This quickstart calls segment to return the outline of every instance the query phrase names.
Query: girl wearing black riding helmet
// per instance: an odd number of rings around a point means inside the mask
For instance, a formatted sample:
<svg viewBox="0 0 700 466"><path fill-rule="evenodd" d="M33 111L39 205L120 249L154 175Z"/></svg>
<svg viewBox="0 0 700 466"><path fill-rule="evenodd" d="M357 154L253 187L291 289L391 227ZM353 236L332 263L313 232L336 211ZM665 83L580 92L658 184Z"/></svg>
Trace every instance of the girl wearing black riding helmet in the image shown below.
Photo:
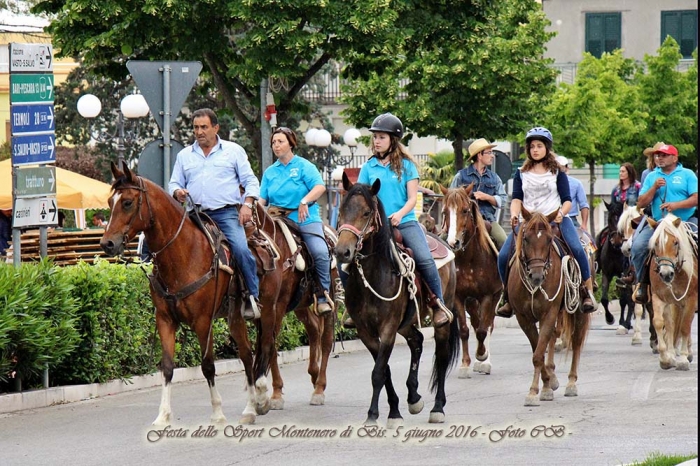
<svg viewBox="0 0 700 466"><path fill-rule="evenodd" d="M517 171L513 180L513 192L510 210L513 230L500 250L498 260L499 273L504 284L504 304L496 313L502 317L511 317L512 313L507 296L507 267L521 211L523 207L530 212L537 212L546 215L558 209L558 214L554 221L559 224L560 231L578 263L585 286L581 290L584 313L594 312L597 306L593 297L592 279L588 259L579 239L575 226L567 215L571 207L571 199L567 175L561 171L552 151L553 139L551 132L545 127L536 127L527 132L526 139L526 150L527 158L522 167Z"/></svg>

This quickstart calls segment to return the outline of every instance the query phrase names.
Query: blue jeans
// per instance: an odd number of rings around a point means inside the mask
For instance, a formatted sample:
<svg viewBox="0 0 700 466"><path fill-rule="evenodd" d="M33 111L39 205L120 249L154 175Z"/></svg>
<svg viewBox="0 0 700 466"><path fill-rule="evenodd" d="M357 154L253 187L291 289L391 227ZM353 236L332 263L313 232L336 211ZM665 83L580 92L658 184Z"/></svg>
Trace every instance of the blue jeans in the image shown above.
<svg viewBox="0 0 700 466"><path fill-rule="evenodd" d="M425 234L417 221L410 221L401 224L397 227L403 236L403 241L404 245L412 249L416 268L423 278L432 292L443 302L443 296L440 277L435 262L429 249Z"/></svg>
<svg viewBox="0 0 700 466"><path fill-rule="evenodd" d="M631 254L632 262L635 268L636 279L639 283L643 277L643 270L644 264L649 253L649 241L655 230L649 226L648 222L644 221L639 223L640 224L634 234L631 249ZM696 217L692 217L687 220L694 232L698 232L698 220Z"/></svg>
<svg viewBox="0 0 700 466"><path fill-rule="evenodd" d="M306 244L308 250L314 261L315 270L323 290L330 292L331 279L330 270L331 261L330 252L324 236L323 225L320 221L303 225L299 225L302 235L303 240ZM319 297L319 302L327 302L325 297Z"/></svg>
<svg viewBox="0 0 700 466"><path fill-rule="evenodd" d="M587 280L591 277L590 267L587 256L580 242L576 228L570 218L565 217L559 225L560 230L563 238L571 250L580 268L583 282ZM514 235L512 231L503 246L499 252L498 263L499 274L505 285L505 274L513 242ZM518 225L516 232L520 229Z"/></svg>
<svg viewBox="0 0 700 466"><path fill-rule="evenodd" d="M259 280L257 274L257 267L256 262L248 246L247 240L244 227L239 223L238 214L238 209L235 207L227 207L222 209L205 211L217 224L229 242L230 247L236 262L242 272L247 289L252 296L258 298L259 294Z"/></svg>

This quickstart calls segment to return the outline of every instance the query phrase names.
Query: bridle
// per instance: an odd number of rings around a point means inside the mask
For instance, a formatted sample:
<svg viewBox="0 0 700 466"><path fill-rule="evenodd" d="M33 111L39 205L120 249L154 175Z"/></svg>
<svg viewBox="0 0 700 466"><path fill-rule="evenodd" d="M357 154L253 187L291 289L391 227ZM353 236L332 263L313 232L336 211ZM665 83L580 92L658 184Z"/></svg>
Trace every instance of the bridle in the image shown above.
<svg viewBox="0 0 700 466"><path fill-rule="evenodd" d="M521 248L519 260L522 265L524 266L525 270L523 270L529 274L531 271L531 267L538 266L543 267L543 274L545 278L552 264L551 260L552 246L552 241L550 241L547 249L547 254L546 258L535 257L528 259L525 254L525 248ZM542 232L546 232L546 228L539 228L534 231ZM522 235L525 235L525 228L521 232Z"/></svg>
<svg viewBox="0 0 700 466"><path fill-rule="evenodd" d="M376 205L372 207L372 212L364 226L361 230L350 224L346 223L340 226L337 231L338 236L344 231L348 231L357 237L357 240L355 248L355 254L357 257L363 246L363 241L381 228L381 220L377 206Z"/></svg>
<svg viewBox="0 0 700 466"><path fill-rule="evenodd" d="M143 203L143 199L145 198L149 213L149 227L153 227L155 224L153 213L148 195L148 191L146 188L142 178L138 175L136 178L138 185L133 185L121 186L113 189L116 191L131 190L137 190L144 194L138 196L138 202L136 211L130 218L123 236L123 244L127 244L132 239L128 237L128 232L131 231L133 223L137 217L142 221L141 208ZM187 209L185 209L178 228L173 237L161 248L155 252L150 252L154 260L159 254L172 244L180 233L184 224L185 219L187 215Z"/></svg>
<svg viewBox="0 0 700 466"><path fill-rule="evenodd" d="M467 232L466 228L461 230L460 238L460 242L461 246L454 251L461 251L465 250L468 245L475 236L477 236L476 227L477 223L474 214L473 210L476 206L476 203L472 202L471 199L466 199L469 205L467 209L467 215L471 222L474 227L474 232L465 242L465 236Z"/></svg>

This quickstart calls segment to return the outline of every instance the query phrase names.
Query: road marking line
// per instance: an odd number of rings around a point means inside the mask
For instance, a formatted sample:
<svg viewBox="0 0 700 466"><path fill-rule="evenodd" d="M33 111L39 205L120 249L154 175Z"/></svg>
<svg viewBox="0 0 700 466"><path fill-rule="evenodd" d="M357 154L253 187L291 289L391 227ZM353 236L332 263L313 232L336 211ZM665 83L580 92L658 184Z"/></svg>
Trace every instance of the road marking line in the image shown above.
<svg viewBox="0 0 700 466"><path fill-rule="evenodd" d="M648 399L651 386L655 374L652 372L647 373L643 373L638 376L637 377L631 391L631 399L635 401L645 401Z"/></svg>

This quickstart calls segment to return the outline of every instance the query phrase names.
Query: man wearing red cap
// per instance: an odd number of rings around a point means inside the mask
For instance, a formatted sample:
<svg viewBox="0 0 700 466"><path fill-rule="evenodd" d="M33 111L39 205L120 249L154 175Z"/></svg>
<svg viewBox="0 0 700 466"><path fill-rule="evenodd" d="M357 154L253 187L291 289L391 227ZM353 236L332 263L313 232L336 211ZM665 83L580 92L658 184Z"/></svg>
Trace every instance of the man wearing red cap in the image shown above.
<svg viewBox="0 0 700 466"><path fill-rule="evenodd" d="M678 162L678 150L672 145L664 144L655 148L654 155L656 167L645 179L636 205L641 208L651 205L651 216L657 221L661 221L666 214L671 213L691 225L692 230L697 234L698 220L694 215L698 204L698 178L694 172L684 168ZM639 303L646 303L648 299L648 288L649 280L647 267L645 263L649 252L649 242L654 230L646 223L639 232L635 235L631 249L632 261L635 267L639 286L634 296L634 300Z"/></svg>

